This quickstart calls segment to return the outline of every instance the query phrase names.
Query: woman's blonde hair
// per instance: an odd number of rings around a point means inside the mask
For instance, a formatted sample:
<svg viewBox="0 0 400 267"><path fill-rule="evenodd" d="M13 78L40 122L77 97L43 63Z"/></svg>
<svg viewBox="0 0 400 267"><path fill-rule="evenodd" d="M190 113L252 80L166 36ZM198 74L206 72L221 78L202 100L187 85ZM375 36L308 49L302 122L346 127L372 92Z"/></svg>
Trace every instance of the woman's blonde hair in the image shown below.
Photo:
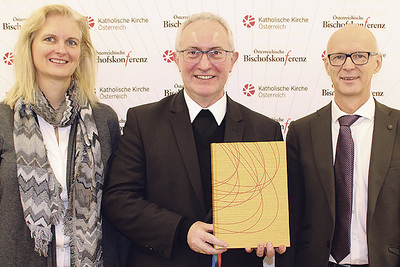
<svg viewBox="0 0 400 267"><path fill-rule="evenodd" d="M96 57L97 55L92 43L90 36L89 27L87 18L72 9L66 5L48 5L38 9L27 18L22 27L14 51L14 66L15 82L11 89L7 92L4 102L12 108L17 100L22 96L26 103L34 104L38 90L38 82L36 78L36 70L33 61L31 47L36 33L44 24L48 16L57 15L61 15L65 17L73 19L77 24L81 32L81 47L80 62L73 75L78 84L80 91L81 101L87 100L93 105L97 104L98 99L94 92L97 69Z"/></svg>

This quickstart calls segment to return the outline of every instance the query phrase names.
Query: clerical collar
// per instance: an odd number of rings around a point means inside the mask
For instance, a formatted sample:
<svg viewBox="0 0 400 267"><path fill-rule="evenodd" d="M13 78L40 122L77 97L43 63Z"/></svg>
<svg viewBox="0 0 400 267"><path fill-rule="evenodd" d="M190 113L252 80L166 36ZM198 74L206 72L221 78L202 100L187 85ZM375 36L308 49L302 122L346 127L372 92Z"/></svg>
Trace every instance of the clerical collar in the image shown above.
<svg viewBox="0 0 400 267"><path fill-rule="evenodd" d="M220 125L222 122L225 116L227 105L227 97L225 92L224 95L215 103L207 108L213 115L218 125ZM203 108L199 105L192 99L188 96L186 92L184 90L184 98L188 107L191 123L192 123L198 114Z"/></svg>

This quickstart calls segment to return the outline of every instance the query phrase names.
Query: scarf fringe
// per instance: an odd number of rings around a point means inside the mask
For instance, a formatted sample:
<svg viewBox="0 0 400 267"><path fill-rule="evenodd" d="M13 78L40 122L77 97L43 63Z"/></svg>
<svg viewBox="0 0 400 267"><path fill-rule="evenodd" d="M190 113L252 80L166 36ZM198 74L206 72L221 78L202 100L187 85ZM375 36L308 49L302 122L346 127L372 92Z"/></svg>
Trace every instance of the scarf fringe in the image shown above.
<svg viewBox="0 0 400 267"><path fill-rule="evenodd" d="M48 250L49 244L52 239L53 234L49 230L42 227L35 227L37 228L32 231L31 232L31 237L33 237L35 242L35 246L34 250L39 253L40 256L48 257Z"/></svg>

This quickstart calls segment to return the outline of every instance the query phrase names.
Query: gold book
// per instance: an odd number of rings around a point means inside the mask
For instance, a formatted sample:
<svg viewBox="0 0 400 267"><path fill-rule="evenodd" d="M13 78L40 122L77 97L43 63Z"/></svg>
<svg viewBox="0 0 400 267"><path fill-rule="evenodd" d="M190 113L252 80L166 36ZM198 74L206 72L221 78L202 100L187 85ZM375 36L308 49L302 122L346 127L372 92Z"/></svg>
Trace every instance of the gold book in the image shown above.
<svg viewBox="0 0 400 267"><path fill-rule="evenodd" d="M226 242L230 248L256 248L260 242L271 242L275 246L284 245L290 247L288 204L286 156L286 141L276 141L274 142L253 142L215 143L211 144L212 178L213 234L218 238Z"/></svg>

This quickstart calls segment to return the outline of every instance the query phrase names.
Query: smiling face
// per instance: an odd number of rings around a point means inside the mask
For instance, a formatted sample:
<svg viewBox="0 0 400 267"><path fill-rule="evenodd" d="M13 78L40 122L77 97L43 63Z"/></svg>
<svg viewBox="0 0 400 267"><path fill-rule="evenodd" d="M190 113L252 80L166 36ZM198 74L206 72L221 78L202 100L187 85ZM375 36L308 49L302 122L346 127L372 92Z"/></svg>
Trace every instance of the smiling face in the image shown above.
<svg viewBox="0 0 400 267"><path fill-rule="evenodd" d="M375 56L370 56L367 64L363 65L355 65L350 58L347 58L345 62L342 66L332 66L329 62L328 58L325 58L325 67L328 74L331 78L334 87L335 101L340 108L343 103L351 101L359 107L367 101L370 95L371 82L373 74L378 72L380 70L382 63L382 55L379 54ZM340 29L333 34L329 40L327 48L327 54L340 53L350 54L354 52L378 52L378 49L376 39L370 31L364 28L354 25L349 25Z"/></svg>
<svg viewBox="0 0 400 267"><path fill-rule="evenodd" d="M81 34L78 25L73 19L65 17L61 15L51 15L47 17L43 27L36 32L32 44L32 55L33 61L36 71L37 80L39 85L50 80L62 80L66 83L69 83L71 77L79 64L81 49L80 50Z"/></svg>
<svg viewBox="0 0 400 267"><path fill-rule="evenodd" d="M223 96L224 92L224 88L229 75L238 57L237 52L227 54L226 61L221 63L211 63L205 53L198 63L189 63L184 61L183 57L183 53L175 52L174 59L181 73L185 91L196 103L205 108L213 104ZM219 22L208 20L197 20L188 25L183 31L181 37L179 51L192 48L203 51L207 51L218 48L227 50L231 50L229 43L228 34L225 28Z"/></svg>

